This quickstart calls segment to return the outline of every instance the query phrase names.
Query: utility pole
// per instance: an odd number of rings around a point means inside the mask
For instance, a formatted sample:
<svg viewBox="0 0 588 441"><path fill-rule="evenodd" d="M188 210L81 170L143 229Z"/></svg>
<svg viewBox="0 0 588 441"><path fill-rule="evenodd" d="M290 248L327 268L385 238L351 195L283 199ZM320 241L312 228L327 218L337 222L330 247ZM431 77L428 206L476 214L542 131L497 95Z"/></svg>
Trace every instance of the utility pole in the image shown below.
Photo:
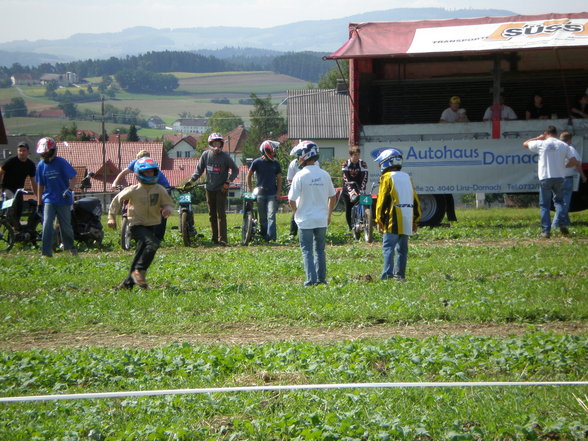
<svg viewBox="0 0 588 441"><path fill-rule="evenodd" d="M107 182L106 173L106 140L105 119L105 115L104 96L102 96L101 105L101 109L102 131L102 165L103 187L103 192L106 193L106 180Z"/></svg>
<svg viewBox="0 0 588 441"><path fill-rule="evenodd" d="M118 144L118 169L120 173L121 167L121 144L120 133L120 129L116 129Z"/></svg>

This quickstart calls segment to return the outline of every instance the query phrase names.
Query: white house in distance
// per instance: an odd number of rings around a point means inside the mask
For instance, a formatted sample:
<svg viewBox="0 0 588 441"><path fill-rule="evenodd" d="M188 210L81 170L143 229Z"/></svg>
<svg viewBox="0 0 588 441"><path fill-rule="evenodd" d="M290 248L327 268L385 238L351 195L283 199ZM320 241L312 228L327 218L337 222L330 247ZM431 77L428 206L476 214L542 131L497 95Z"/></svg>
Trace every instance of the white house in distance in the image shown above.
<svg viewBox="0 0 588 441"><path fill-rule="evenodd" d="M44 74L40 77L40 81L42 85L46 85L52 81L56 81L59 86L69 86L78 83L78 77L76 73L72 72L68 72L64 74Z"/></svg>
<svg viewBox="0 0 588 441"><path fill-rule="evenodd" d="M319 145L321 161L327 161L337 158L347 159L348 155L349 139L349 120L350 116L349 103L349 97L346 89L337 89L316 89L288 90L287 106L288 136L294 145L297 140L312 140Z"/></svg>
<svg viewBox="0 0 588 441"><path fill-rule="evenodd" d="M197 139L192 136L188 135L183 137L178 141L174 145L167 153L169 158L191 158L195 156L195 148L197 143Z"/></svg>
<svg viewBox="0 0 588 441"><path fill-rule="evenodd" d="M179 119L173 122L172 126L172 130L176 132L185 133L202 133L206 132L209 128L207 119L203 118L186 118L182 119Z"/></svg>

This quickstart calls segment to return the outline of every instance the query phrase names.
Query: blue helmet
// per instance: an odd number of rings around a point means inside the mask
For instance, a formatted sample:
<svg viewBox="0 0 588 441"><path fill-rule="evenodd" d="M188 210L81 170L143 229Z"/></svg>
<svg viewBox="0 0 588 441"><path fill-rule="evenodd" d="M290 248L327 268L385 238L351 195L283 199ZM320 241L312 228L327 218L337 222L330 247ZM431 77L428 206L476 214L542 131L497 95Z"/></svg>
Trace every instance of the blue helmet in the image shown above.
<svg viewBox="0 0 588 441"><path fill-rule="evenodd" d="M397 149L391 148L385 150L381 152L375 160L377 162L380 164L380 170L383 171L390 167L397 167L398 169L402 168L403 160L402 152Z"/></svg>
<svg viewBox="0 0 588 441"><path fill-rule="evenodd" d="M136 161L134 167L134 172L136 176L139 181L145 184L156 184L158 179L159 169L157 163L153 159L148 157L144 157ZM147 170L154 170L155 172L153 176L144 176L143 173Z"/></svg>

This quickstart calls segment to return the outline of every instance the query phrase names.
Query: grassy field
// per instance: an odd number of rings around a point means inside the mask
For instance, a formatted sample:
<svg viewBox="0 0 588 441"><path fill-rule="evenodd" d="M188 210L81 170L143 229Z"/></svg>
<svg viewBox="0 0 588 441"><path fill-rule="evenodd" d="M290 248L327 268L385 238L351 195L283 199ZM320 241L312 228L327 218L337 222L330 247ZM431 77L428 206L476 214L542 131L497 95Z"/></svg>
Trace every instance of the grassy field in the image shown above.
<svg viewBox="0 0 588 441"><path fill-rule="evenodd" d="M150 95L121 92L116 94L116 99L105 102L119 108L129 107L139 109L146 119L156 114L169 124L178 119L181 113L187 112L200 117L221 110L231 112L247 120L253 106L238 104L240 99L249 99L250 94L254 93L261 97L272 95L273 101L277 104L284 100L289 89L306 89L307 82L288 76L262 71L258 72L224 72L204 74L186 73L173 73L178 78L180 87L171 95ZM10 134L57 134L63 125L70 125L73 121L33 118L8 118L3 121ZM23 86L21 89L29 112L58 107L58 103L44 97L45 89L39 86ZM21 96L15 88L0 89L0 105L9 103L12 98ZM79 110L90 110L99 115L101 111L101 102L77 104ZM97 131L95 127L98 123L94 121L75 121L79 128ZM78 87L59 88L58 93L63 93L68 90L77 95ZM230 100L229 104L212 103L211 99L226 99ZM101 78L91 78L87 81L100 81Z"/></svg>
<svg viewBox="0 0 588 441"><path fill-rule="evenodd" d="M328 286L305 287L299 246L287 234L288 214L279 214L279 241L269 245L259 241L248 247L238 246L240 215L229 214L229 247L213 247L205 214L197 214L197 227L205 236L195 248L183 248L171 218L166 238L148 275L151 290L118 291L114 288L124 276L133 254L119 249L116 233L109 231L101 249L82 249L79 258L62 255L42 261L38 251L20 246L0 258L0 396L235 386L333 383L481 381L587 381L588 356L588 213L572 213L572 236L539 240L538 209L458 210L459 222L436 229L422 228L410 241L407 282L379 281L382 263L380 237L372 244L355 242L344 227L344 214L336 212L328 234ZM0 439L167 439L412 440L552 439L581 440L588 436L588 387L581 386L322 390L214 394L10 404L0 404Z"/></svg>

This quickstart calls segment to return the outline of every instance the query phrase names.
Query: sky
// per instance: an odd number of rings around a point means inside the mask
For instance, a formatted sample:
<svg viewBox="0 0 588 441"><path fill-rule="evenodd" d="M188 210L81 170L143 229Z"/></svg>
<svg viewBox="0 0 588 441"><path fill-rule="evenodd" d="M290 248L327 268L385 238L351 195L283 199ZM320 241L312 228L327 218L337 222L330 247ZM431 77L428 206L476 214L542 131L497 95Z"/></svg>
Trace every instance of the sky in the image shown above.
<svg viewBox="0 0 588 441"><path fill-rule="evenodd" d="M310 2L306 0L0 0L0 42L19 40L52 40L66 38L78 33L101 33L116 32L135 26L147 26L155 28L182 28L205 27L222 25L265 28L302 21L341 18L360 13L408 7L438 7L448 9L504 9L520 14L565 13L588 11L587 0L566 0L558 2L550 0L415 0L408 5L406 1L394 0L321 0Z"/></svg>

